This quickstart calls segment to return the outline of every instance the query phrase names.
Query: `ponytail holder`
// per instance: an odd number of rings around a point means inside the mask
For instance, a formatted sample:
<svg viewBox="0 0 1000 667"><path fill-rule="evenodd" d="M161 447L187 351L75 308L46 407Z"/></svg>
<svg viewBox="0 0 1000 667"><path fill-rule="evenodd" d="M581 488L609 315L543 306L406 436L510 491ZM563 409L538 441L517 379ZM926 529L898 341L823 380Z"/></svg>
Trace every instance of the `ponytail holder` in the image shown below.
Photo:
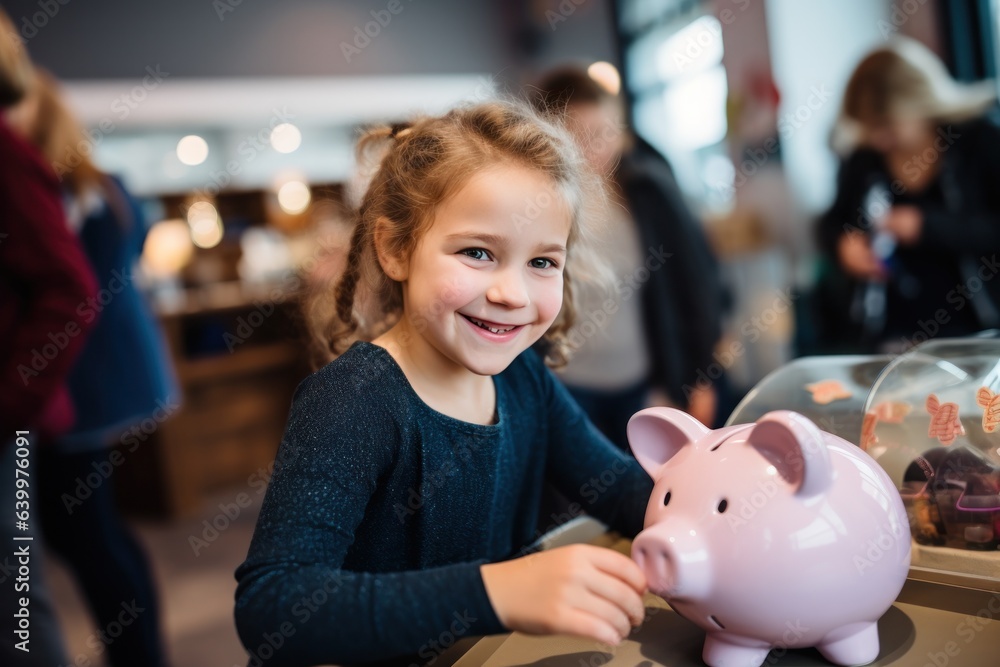
<svg viewBox="0 0 1000 667"><path fill-rule="evenodd" d="M390 137L394 139L401 138L410 131L411 127L408 123L395 123L390 126L391 128Z"/></svg>

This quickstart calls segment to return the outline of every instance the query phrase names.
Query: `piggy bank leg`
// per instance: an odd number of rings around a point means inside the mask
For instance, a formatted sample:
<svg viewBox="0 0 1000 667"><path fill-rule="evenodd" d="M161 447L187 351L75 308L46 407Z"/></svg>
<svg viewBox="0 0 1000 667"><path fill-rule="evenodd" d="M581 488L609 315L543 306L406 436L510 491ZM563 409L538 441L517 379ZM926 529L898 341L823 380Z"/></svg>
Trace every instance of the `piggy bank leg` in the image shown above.
<svg viewBox="0 0 1000 667"><path fill-rule="evenodd" d="M711 667L760 667L766 658L771 648L769 645L760 645L748 646L728 641L726 637L719 633L713 633L706 636L702 657L705 663Z"/></svg>
<svg viewBox="0 0 1000 667"><path fill-rule="evenodd" d="M826 659L833 663L840 665L863 665L871 663L877 658L879 651L879 643L877 623L859 623L841 628L827 636L817 648Z"/></svg>

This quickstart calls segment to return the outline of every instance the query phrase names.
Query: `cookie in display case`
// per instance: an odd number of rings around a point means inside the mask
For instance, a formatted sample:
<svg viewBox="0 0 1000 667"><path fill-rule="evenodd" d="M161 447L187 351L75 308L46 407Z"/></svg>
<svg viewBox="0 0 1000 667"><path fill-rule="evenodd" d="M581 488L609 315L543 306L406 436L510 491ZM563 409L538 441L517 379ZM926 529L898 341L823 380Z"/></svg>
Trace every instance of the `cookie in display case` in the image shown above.
<svg viewBox="0 0 1000 667"><path fill-rule="evenodd" d="M860 445L881 464L897 484L908 513L914 541L922 547L920 564L928 567L996 578L1000 575L1000 420L1000 340L991 337L932 340L890 361L873 385L866 402ZM962 564L955 559L956 551L983 552L981 557L968 553Z"/></svg>
<svg viewBox="0 0 1000 667"><path fill-rule="evenodd" d="M776 410L790 410L804 415L823 429L857 445L862 428L866 401L872 386L883 370L895 358L890 355L843 355L831 356L804 357L792 361L768 375L755 386L737 406L726 422L726 426L755 422L769 412Z"/></svg>

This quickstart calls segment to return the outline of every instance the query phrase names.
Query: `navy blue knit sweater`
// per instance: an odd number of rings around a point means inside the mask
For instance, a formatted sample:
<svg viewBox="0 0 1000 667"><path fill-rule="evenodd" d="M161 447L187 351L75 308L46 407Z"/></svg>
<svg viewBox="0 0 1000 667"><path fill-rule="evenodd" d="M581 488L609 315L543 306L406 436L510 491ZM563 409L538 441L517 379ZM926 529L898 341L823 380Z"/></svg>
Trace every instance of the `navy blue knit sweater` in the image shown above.
<svg viewBox="0 0 1000 667"><path fill-rule="evenodd" d="M237 569L236 622L242 643L251 653L251 665L302 665L369 662L410 655L415 663L431 658L456 637L504 632L487 596L479 568L483 563L501 561L527 552L534 540L541 488L545 478L588 513L631 538L640 530L653 483L641 468L600 434L533 350L525 351L495 378L498 422L489 426L463 422L433 410L417 396L399 366L383 347L359 341L340 357L303 381L297 390L246 561Z"/></svg>

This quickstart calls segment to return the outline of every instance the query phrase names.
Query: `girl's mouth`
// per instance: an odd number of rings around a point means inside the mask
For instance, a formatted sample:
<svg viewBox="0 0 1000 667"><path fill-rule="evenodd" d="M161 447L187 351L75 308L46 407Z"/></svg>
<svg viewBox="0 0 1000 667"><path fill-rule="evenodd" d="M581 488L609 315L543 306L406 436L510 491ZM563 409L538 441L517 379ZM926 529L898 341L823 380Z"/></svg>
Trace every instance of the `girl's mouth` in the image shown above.
<svg viewBox="0 0 1000 667"><path fill-rule="evenodd" d="M462 314L462 316L468 321L482 331L487 332L496 336L506 336L512 332L520 329L523 325L505 325L486 321Z"/></svg>

